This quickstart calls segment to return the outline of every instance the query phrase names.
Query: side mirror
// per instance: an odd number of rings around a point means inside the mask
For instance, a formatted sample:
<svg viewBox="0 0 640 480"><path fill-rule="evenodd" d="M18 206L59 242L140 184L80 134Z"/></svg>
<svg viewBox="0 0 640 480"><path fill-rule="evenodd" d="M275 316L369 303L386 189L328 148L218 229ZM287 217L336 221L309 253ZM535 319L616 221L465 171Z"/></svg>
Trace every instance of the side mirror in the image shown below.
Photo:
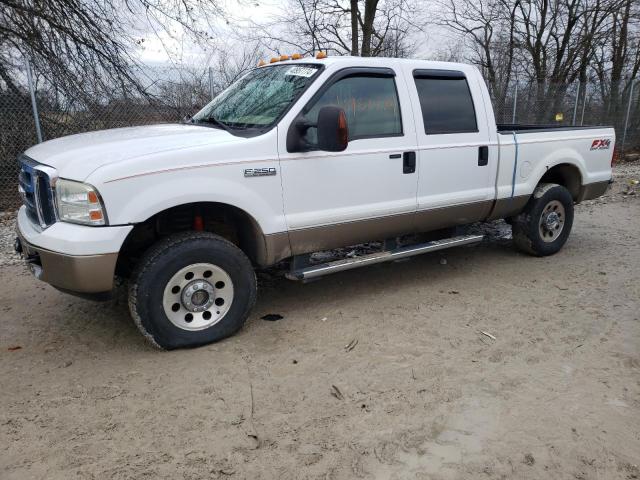
<svg viewBox="0 0 640 480"><path fill-rule="evenodd" d="M288 152L303 152L315 150L319 150L337 152L343 151L347 148L348 142L348 131L346 115L343 109L333 106L325 106L319 110L317 123L313 124L302 117L300 117L292 123L288 131L286 142ZM308 128L317 128L317 144L310 144L304 139Z"/></svg>
<svg viewBox="0 0 640 480"><path fill-rule="evenodd" d="M319 110L317 125L317 130L318 148L323 151L338 152L344 151L347 147L348 143L348 130L346 114L343 109L333 106L325 106Z"/></svg>

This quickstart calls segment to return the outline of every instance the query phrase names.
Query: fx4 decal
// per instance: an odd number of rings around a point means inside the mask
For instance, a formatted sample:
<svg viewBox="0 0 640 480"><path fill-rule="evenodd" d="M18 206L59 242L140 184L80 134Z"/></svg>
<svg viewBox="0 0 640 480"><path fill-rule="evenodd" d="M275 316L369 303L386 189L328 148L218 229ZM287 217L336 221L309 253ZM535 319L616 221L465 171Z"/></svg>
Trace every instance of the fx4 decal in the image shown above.
<svg viewBox="0 0 640 480"><path fill-rule="evenodd" d="M266 167L264 168L250 168L244 170L244 177L248 177L273 176L276 175L277 171L275 167Z"/></svg>
<svg viewBox="0 0 640 480"><path fill-rule="evenodd" d="M611 140L609 139L594 139L592 143L590 150L599 150L608 149L610 148Z"/></svg>

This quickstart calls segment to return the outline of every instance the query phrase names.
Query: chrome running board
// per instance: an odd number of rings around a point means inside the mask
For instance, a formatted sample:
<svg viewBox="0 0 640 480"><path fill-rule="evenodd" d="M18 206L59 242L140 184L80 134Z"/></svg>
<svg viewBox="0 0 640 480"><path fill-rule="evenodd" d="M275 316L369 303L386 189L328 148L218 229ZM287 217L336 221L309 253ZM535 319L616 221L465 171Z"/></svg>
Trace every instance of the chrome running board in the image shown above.
<svg viewBox="0 0 640 480"><path fill-rule="evenodd" d="M309 266L288 272L285 276L289 279L294 280L307 280L342 271L384 262L393 261L418 255L429 252L441 250L453 247L477 243L483 239L484 235L466 235L414 245L402 247L392 250L377 252L357 257L338 260L326 263Z"/></svg>

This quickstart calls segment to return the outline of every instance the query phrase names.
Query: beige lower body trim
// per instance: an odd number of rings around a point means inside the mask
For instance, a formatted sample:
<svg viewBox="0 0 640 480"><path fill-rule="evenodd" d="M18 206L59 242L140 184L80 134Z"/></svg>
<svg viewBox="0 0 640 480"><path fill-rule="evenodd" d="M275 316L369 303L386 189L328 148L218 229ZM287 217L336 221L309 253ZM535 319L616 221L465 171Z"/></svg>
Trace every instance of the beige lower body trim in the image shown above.
<svg viewBox="0 0 640 480"><path fill-rule="evenodd" d="M297 255L352 245L368 241L381 240L400 235L424 232L471 223L485 219L491 210L494 201L485 201L473 203L420 211L416 213L409 213L323 226L289 231L291 254Z"/></svg>
<svg viewBox="0 0 640 480"><path fill-rule="evenodd" d="M497 199L491 212L487 219L490 221L510 217L518 214L523 210L530 198L530 194L521 196Z"/></svg>
<svg viewBox="0 0 640 480"><path fill-rule="evenodd" d="M277 233L264 235L264 243L265 247L264 256L257 261L260 266L267 266L272 265L288 257L292 256L289 234L286 232Z"/></svg>
<svg viewBox="0 0 640 480"><path fill-rule="evenodd" d="M589 184L582 185L580 191L577 202L580 202L600 197L609 189L611 184L610 181L603 181Z"/></svg>
<svg viewBox="0 0 640 480"><path fill-rule="evenodd" d="M296 255L352 245L364 242L383 239L413 232L415 214L411 213L394 215L363 220L295 230L289 232L292 253Z"/></svg>
<svg viewBox="0 0 640 480"><path fill-rule="evenodd" d="M490 212L493 201L484 201L425 210L416 212L416 232L426 232L454 226L467 224L479 221L484 220Z"/></svg>
<svg viewBox="0 0 640 480"><path fill-rule="evenodd" d="M39 279L55 287L72 292L83 293L100 293L112 291L118 253L76 256L68 255L39 248L28 243L18 231L20 237L24 254L35 261L29 264L32 272Z"/></svg>

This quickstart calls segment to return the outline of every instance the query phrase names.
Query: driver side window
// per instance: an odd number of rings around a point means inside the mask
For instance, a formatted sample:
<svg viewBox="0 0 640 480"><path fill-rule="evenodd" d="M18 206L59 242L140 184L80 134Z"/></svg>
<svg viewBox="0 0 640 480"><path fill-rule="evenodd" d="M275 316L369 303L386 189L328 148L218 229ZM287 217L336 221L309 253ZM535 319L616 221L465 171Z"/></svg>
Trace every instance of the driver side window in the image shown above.
<svg viewBox="0 0 640 480"><path fill-rule="evenodd" d="M402 135L402 126L399 101L394 78L390 76L354 75L339 80L327 88L303 117L314 125L317 121L320 109L326 106L336 106L342 108L346 114L349 133L349 141L366 138L397 136ZM316 128L308 128L305 139L312 144L317 144L317 133Z"/></svg>

